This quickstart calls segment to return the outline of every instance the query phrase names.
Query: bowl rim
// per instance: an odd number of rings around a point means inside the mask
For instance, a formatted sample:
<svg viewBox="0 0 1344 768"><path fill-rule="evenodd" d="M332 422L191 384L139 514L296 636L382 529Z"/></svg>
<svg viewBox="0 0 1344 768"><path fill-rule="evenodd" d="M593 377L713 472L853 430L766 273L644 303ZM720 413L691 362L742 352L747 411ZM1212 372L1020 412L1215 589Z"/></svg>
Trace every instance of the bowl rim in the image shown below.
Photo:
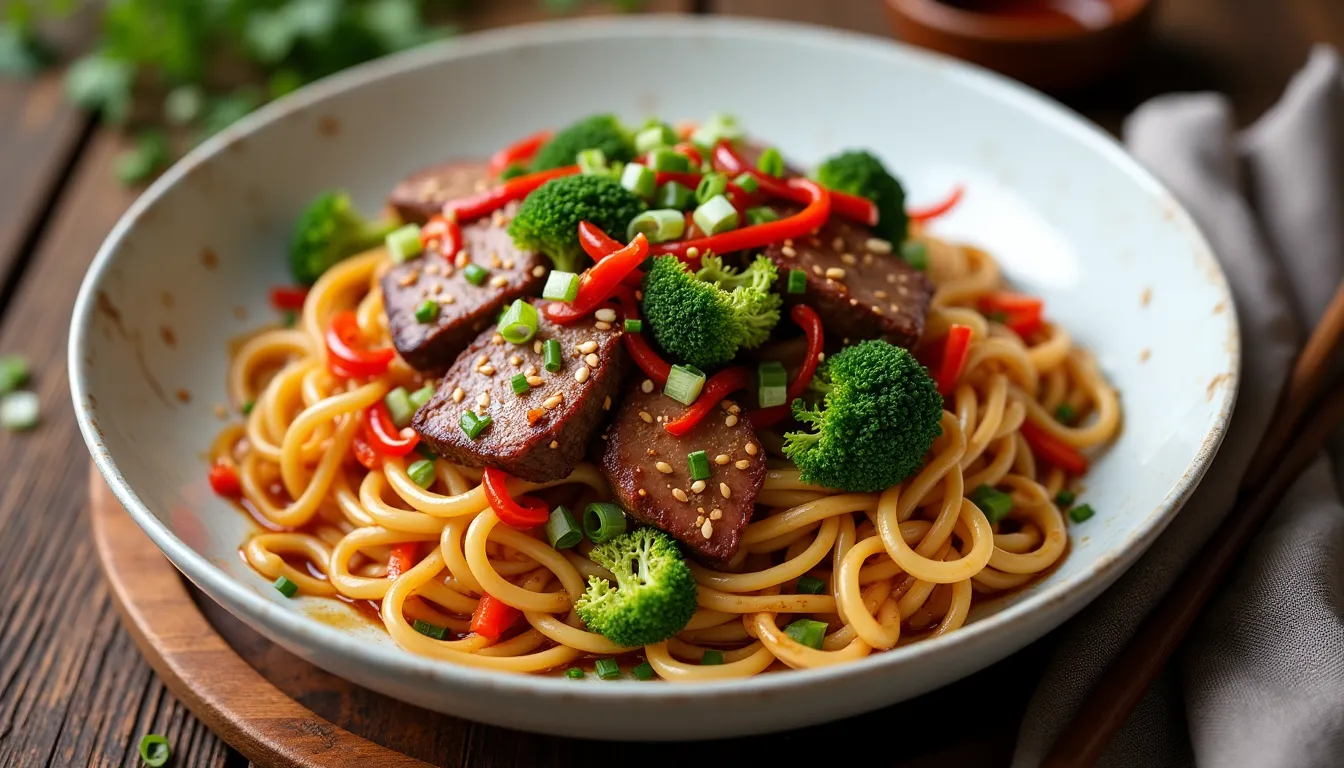
<svg viewBox="0 0 1344 768"><path fill-rule="evenodd" d="M594 17L524 24L469 34L365 63L317 82L266 105L198 146L151 184L120 218L97 252L82 283L74 308L68 352L70 390L80 431L95 464L124 508L175 566L208 593L216 593L273 633L366 666L366 675L418 676L431 681L449 681L467 691L572 697L659 699L683 703L708 696L776 693L818 687L911 664L961 646L976 647L1047 609L1073 606L1065 620L1093 598L1072 605L1089 587L1106 586L1144 553L1198 486L1225 436L1240 384L1240 339L1235 301L1209 243L1183 206L1113 138L1086 119L1034 89L983 68L877 36L792 22L725 17L646 14L636 17ZM852 662L779 674L682 685L579 685L558 676L512 674L421 656L375 644L312 618L305 612L284 610L185 544L154 515L122 476L94 421L84 360L96 309L96 295L122 244L144 214L190 173L236 141L344 91L415 69L526 45L606 39L614 35L656 37L667 35L749 37L810 48L860 48L872 55L921 61L982 95L1012 104L1092 149L1167 203L1173 219L1189 231L1197 260L1226 305L1228 377L1216 415L1182 475L1124 541L1096 555L1088 570L948 634L871 655Z"/></svg>
<svg viewBox="0 0 1344 768"><path fill-rule="evenodd" d="M987 43L1031 43L1077 41L1109 33L1130 23L1152 8L1155 0L1106 0L1115 13L1105 24L1095 27L1074 26L1058 21L1025 19L959 8L938 0L884 0L891 13L904 17L906 21L923 26L947 37Z"/></svg>

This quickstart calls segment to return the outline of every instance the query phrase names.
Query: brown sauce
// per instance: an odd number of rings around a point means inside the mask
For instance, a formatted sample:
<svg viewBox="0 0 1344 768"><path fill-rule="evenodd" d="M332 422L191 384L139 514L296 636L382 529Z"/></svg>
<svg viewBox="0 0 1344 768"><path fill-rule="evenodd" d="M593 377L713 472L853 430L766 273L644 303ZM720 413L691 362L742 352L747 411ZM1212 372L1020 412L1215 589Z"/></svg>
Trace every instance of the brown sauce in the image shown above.
<svg viewBox="0 0 1344 768"><path fill-rule="evenodd" d="M1064 25L1080 30L1104 27L1111 23L1116 13L1110 0L940 0L945 4L962 10L1058 25Z"/></svg>

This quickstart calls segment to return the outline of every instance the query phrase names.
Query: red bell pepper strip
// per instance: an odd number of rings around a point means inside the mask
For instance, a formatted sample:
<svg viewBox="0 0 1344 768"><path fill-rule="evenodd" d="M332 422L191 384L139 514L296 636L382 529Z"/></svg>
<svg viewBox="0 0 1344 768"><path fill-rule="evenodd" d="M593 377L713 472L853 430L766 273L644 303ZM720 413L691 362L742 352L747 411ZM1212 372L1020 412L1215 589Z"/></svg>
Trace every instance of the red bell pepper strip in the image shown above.
<svg viewBox="0 0 1344 768"><path fill-rule="evenodd" d="M720 371L709 379L699 396L682 416L664 423L665 430L675 436L680 437L685 435L701 422L710 411L714 408L729 394L737 390L749 387L752 380L752 372L747 367L735 366Z"/></svg>
<svg viewBox="0 0 1344 768"><path fill-rule="evenodd" d="M598 227L583 220L578 227L580 243L583 249L595 262L599 262L614 253L624 248L624 244L610 237ZM640 287L644 274L642 270L634 269L621 280L622 284L635 288Z"/></svg>
<svg viewBox="0 0 1344 768"><path fill-rule="evenodd" d="M790 318L805 331L807 342L807 352L797 376L788 386L786 404L759 409L748 413L747 417L755 428L762 429L774 426L790 414L792 401L802 396L809 386L819 364L824 346L824 331L822 322L818 314L809 305L797 304L790 311Z"/></svg>
<svg viewBox="0 0 1344 768"><path fill-rule="evenodd" d="M483 593L476 609L473 613L470 625L471 631L492 641L497 640L516 623L522 614L519 610L510 606L488 594Z"/></svg>
<svg viewBox="0 0 1344 768"><path fill-rule="evenodd" d="M419 436L413 429L407 428L398 430L392 420L382 399L365 409L364 416L364 436L370 447L376 453L388 456L405 456L414 450L419 441Z"/></svg>
<svg viewBox="0 0 1344 768"><path fill-rule="evenodd" d="M277 310L286 311L302 311L308 292L307 287L293 286L275 286L270 291L270 302Z"/></svg>
<svg viewBox="0 0 1344 768"><path fill-rule="evenodd" d="M621 337L625 348L645 375L660 387L665 385L670 374L671 366L655 352L642 333L624 332ZM639 319L640 317L633 291L624 285L613 294L622 308L623 319Z"/></svg>
<svg viewBox="0 0 1344 768"><path fill-rule="evenodd" d="M1024 338L1039 330L1045 324L1042 316L1043 302L1040 298L1009 292L993 292L982 297L979 302L980 311L993 319L1001 320L1003 324Z"/></svg>
<svg viewBox="0 0 1344 768"><path fill-rule="evenodd" d="M580 171L578 166L574 165L537 172L516 177L474 196L451 201L444 206L444 212L454 212L458 222L468 221L488 215L501 208L511 201L520 200L545 183L553 179L576 174Z"/></svg>
<svg viewBox="0 0 1344 768"><path fill-rule="evenodd" d="M1025 421L1019 429L1034 453L1041 459L1052 464L1073 475L1084 475L1088 468L1088 460L1075 449L1054 435L1036 426L1029 421Z"/></svg>
<svg viewBox="0 0 1344 768"><path fill-rule="evenodd" d="M785 239L801 237L815 231L825 224L831 212L831 194L827 189L808 179L796 178L785 182L791 188L801 189L808 195L810 202L803 210L792 216L774 221L744 227L716 235L655 245L649 251L655 255L670 254L685 258L689 248L696 248L702 254L711 251L719 254L762 247Z"/></svg>
<svg viewBox="0 0 1344 768"><path fill-rule="evenodd" d="M488 171L492 176L496 176L503 172L511 163L528 161L535 155L542 145L550 139L552 132L548 130L542 130L497 151L491 156L488 165Z"/></svg>
<svg viewBox="0 0 1344 768"><path fill-rule="evenodd" d="M757 180L760 193L766 196L786 199L796 203L807 204L810 200L807 194L790 185L787 181L761 172L751 166L733 150L726 141L721 141L714 149L716 167L729 174L749 173ZM835 214L874 227L880 220L875 202L866 198L829 189L832 201L832 209Z"/></svg>
<svg viewBox="0 0 1344 768"><path fill-rule="evenodd" d="M945 200L927 207L908 209L907 214L912 221L925 223L949 213L960 201L965 191L963 185L957 185Z"/></svg>
<svg viewBox="0 0 1344 768"><path fill-rule="evenodd" d="M939 393L945 396L950 393L963 372L967 360L971 335L971 327L954 323L949 328L940 365L935 379Z"/></svg>
<svg viewBox="0 0 1344 768"><path fill-rule="evenodd" d="M501 522L513 528L525 530L537 527L546 523L549 518L549 508L537 498L524 496L517 500L509 492L507 486L509 475L503 471L493 467L487 467L482 473L482 483L486 497Z"/></svg>
<svg viewBox="0 0 1344 768"><path fill-rule="evenodd" d="M576 297L572 303L553 301L546 304L542 308L548 319L559 324L568 324L587 316L612 295L623 279L642 264L649 252L649 244L645 235L640 232L628 245L604 258L587 269L581 278Z"/></svg>
<svg viewBox="0 0 1344 768"><path fill-rule="evenodd" d="M461 228L455 217L448 217L440 214L432 217L421 230L421 244L425 249L436 248L440 254L447 258L452 258L461 249L462 239Z"/></svg>
<svg viewBox="0 0 1344 768"><path fill-rule="evenodd" d="M418 559L419 542L405 542L393 546L388 560L387 573L388 578L394 579L413 568Z"/></svg>
<svg viewBox="0 0 1344 768"><path fill-rule="evenodd" d="M333 317L325 335L329 366L336 375L346 377L379 375L386 371L395 354L393 347L370 349L362 349L352 346L359 334L358 322L353 311L345 310L338 313Z"/></svg>
<svg viewBox="0 0 1344 768"><path fill-rule="evenodd" d="M368 470L372 470L378 467L380 460L362 433L357 433L352 440L352 452L357 462Z"/></svg>
<svg viewBox="0 0 1344 768"><path fill-rule="evenodd" d="M702 167L704 160L698 148L693 144L688 141L683 141L673 146L672 151L687 157L696 169Z"/></svg>
<svg viewBox="0 0 1344 768"><path fill-rule="evenodd" d="M241 495L241 483L236 471L233 467L222 463L216 463L209 469L208 479L212 489L219 496L235 498Z"/></svg>

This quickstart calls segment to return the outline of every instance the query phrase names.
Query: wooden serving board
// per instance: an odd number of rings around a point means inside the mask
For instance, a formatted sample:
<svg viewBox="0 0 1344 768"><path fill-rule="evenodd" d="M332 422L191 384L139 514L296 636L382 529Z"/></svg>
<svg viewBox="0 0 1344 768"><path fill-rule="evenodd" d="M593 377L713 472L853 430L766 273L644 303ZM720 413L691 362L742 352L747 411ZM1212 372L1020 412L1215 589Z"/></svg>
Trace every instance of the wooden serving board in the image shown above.
<svg viewBox="0 0 1344 768"><path fill-rule="evenodd" d="M123 510L98 472L91 472L91 529L99 558L123 621L141 652L170 689L207 726L256 765L292 767L329 766L566 766L787 764L802 756L862 753L883 755L876 764L902 767L1007 765L1028 695L1040 673L1044 650L1039 643L975 676L919 698L869 714L788 733L709 742L647 744L588 741L530 734L476 723L424 710L364 689L310 665L255 633L195 589L170 563Z"/></svg>

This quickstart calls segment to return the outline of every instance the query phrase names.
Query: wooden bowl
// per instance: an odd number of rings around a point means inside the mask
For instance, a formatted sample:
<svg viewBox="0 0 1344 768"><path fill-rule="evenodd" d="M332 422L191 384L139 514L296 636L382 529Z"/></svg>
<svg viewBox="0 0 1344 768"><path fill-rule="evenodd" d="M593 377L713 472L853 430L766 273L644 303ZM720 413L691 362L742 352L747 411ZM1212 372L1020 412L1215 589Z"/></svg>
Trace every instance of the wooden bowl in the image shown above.
<svg viewBox="0 0 1344 768"><path fill-rule="evenodd" d="M1062 18L1038 16L1014 16L956 7L940 0L885 0L896 36L913 45L935 50L997 71L1044 91L1059 92L1074 89L1115 71L1135 53L1149 29L1155 4L1152 0L1098 0L1099 5L1110 4L1110 18L1090 27Z"/></svg>

